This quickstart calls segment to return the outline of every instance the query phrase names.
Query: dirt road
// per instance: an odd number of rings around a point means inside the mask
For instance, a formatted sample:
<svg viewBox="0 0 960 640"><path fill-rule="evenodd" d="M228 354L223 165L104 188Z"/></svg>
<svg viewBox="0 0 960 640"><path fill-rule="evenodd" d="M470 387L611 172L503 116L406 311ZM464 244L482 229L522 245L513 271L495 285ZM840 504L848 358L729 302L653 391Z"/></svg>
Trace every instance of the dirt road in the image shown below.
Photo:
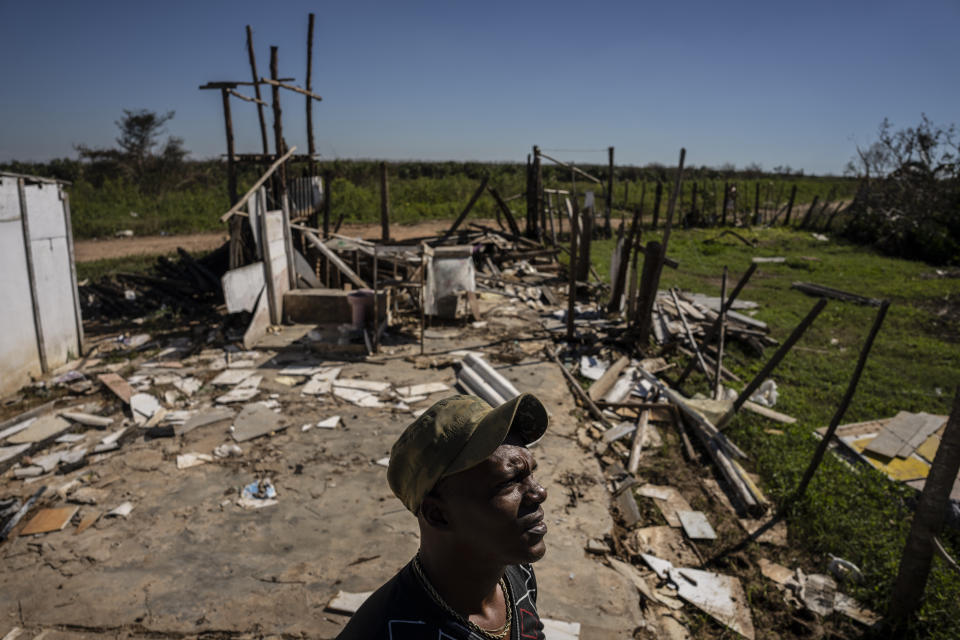
<svg viewBox="0 0 960 640"><path fill-rule="evenodd" d="M75 258L77 262L84 262L133 256L163 255L175 252L178 246L192 252L210 251L222 245L228 238L226 230L222 231L170 236L148 236L128 238L114 238L98 240L79 240L75 242ZM447 229L451 223L449 220L440 220L434 219L408 225L391 225L391 234L394 240L406 240L412 238L437 234ZM346 224L341 227L340 234L372 240L380 240L381 229L379 224ZM496 222L486 219L475 219L470 222L494 226Z"/></svg>

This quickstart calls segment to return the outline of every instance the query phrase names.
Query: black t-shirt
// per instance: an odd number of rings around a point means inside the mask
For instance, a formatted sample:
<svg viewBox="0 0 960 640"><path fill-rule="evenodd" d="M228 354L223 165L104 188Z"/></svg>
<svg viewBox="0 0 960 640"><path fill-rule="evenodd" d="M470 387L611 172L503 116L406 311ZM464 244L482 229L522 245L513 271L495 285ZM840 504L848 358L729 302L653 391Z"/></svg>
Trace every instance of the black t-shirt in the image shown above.
<svg viewBox="0 0 960 640"><path fill-rule="evenodd" d="M336 640L487 640L484 636L460 623L435 602L420 582L411 562L367 599L338 636ZM544 640L543 625L536 610L537 582L531 565L514 565L506 568L505 577L512 597L513 607L510 640Z"/></svg>

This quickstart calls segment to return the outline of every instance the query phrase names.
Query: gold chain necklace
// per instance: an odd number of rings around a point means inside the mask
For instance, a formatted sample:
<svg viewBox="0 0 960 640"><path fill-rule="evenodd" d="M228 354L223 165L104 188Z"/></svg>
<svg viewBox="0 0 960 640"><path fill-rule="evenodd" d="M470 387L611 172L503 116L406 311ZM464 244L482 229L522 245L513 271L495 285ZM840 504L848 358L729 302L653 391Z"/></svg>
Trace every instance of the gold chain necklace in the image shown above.
<svg viewBox="0 0 960 640"><path fill-rule="evenodd" d="M423 586L438 605L460 622L469 628L492 640L501 640L509 634L512 621L512 599L505 580L502 576L499 582L505 599L506 611L506 623L501 627L494 630L488 630L481 627L460 614L455 610L443 599L429 580L423 570L418 553L415 557L413 564L415 571Z"/></svg>

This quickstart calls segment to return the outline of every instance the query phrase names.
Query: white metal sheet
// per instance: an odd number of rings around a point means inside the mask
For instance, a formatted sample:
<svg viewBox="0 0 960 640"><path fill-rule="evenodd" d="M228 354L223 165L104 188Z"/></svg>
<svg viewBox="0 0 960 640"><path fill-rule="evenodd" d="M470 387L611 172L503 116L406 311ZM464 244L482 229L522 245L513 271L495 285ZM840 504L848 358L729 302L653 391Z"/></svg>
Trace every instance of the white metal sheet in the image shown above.
<svg viewBox="0 0 960 640"><path fill-rule="evenodd" d="M10 177L0 176L0 222L13 221L19 220L20 216L20 210L19 197L16 179Z"/></svg>
<svg viewBox="0 0 960 640"><path fill-rule="evenodd" d="M3 326L0 336L0 395L4 395L17 389L41 372L41 368L34 325L34 318L28 278L22 230L19 220L0 222L0 297L3 301L0 311L0 322Z"/></svg>
<svg viewBox="0 0 960 640"><path fill-rule="evenodd" d="M39 183L41 184L26 184L25 189L30 235L32 240L56 238L65 238L66 232L63 203L61 198L59 185Z"/></svg>
<svg viewBox="0 0 960 640"><path fill-rule="evenodd" d="M265 234L263 243L264 253L264 261L269 262L271 278L267 283L267 289L271 302L271 322L278 325L282 320L283 296L289 289L288 261L286 253L286 245L284 231L283 210L267 211L263 219Z"/></svg>
<svg viewBox="0 0 960 640"><path fill-rule="evenodd" d="M79 355L79 339L73 301L74 291L63 205L57 185L42 184L25 186L27 213L36 287L36 294L48 368L54 369Z"/></svg>
<svg viewBox="0 0 960 640"><path fill-rule="evenodd" d="M228 313L236 313L242 311L253 311L261 291L265 284L263 262L257 262L226 272L222 278L222 285Z"/></svg>

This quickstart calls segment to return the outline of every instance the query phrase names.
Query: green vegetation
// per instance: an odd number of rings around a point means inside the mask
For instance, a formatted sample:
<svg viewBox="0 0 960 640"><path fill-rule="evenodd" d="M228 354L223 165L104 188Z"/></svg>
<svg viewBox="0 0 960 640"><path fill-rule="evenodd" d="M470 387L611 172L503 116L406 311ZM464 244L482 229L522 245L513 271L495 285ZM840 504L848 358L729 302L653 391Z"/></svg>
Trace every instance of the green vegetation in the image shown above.
<svg viewBox="0 0 960 640"><path fill-rule="evenodd" d="M756 317L770 324L772 336L782 341L817 301L790 288L792 281L810 281L871 297L893 301L844 422L890 417L902 410L947 414L960 379L960 289L955 278L938 277L933 268L922 263L886 257L873 250L842 242L819 242L808 233L776 229L741 232L749 239L757 239L758 247L752 250L730 236L713 243L703 242L718 235L718 230L699 229L672 233L668 254L680 262L679 270L665 268L661 284L718 296L723 265L730 267L731 285L747 269L753 256L786 256L786 264L761 264L740 297L761 304ZM778 503L794 490L817 445L811 431L828 424L845 390L877 309L832 300L773 374L781 391L777 409L799 419L795 425L773 424L758 416L743 414L736 418L728 433L751 456L748 466L761 475L763 490ZM910 523L912 492L864 465L854 470L831 454L826 457L804 498L789 514L790 542L823 559L827 552L854 562L864 571L866 582L851 593L879 613L885 611ZM960 620L955 610L960 597L960 577L935 558L922 613L913 638L960 638ZM731 346L724 364L745 380L750 380L773 353L770 348L762 359ZM602 277L607 277L612 240L593 243L593 260ZM943 537L955 558L960 552L960 535L953 529ZM709 393L704 377L694 374L686 391ZM824 571L826 562L803 569ZM771 427L784 431L783 436L765 431ZM659 239L659 234L644 234L644 240ZM785 565L795 562L785 555Z"/></svg>
<svg viewBox="0 0 960 640"><path fill-rule="evenodd" d="M918 126L895 131L887 119L881 124L877 141L867 149L858 148L858 162L849 164L848 171L859 175L860 185L855 199L845 216L844 235L857 242L875 245L889 254L923 260L936 264L960 264L960 144L954 126L946 128L937 126L924 116Z"/></svg>
<svg viewBox="0 0 960 640"><path fill-rule="evenodd" d="M121 229L132 229L136 235L179 234L224 229L218 217L229 208L225 165L217 161L184 162L165 174L164 180L154 177L138 178L111 159L94 161L58 160L47 163L9 163L0 168L21 173L61 178L73 182L69 190L75 238L109 237ZM427 219L453 218L460 213L484 175L491 175L490 183L505 198L525 192L525 168L522 164L431 162L406 161L388 163L391 221L401 224ZM814 198L837 200L853 197L856 181L839 178L698 169L689 169L678 211L690 211L693 182L697 183L697 210L720 218L725 183L737 187L736 212L753 211L756 185L760 185L760 208L770 210L784 207L794 184L798 189L793 215L796 220ZM379 222L380 211L378 162L337 160L321 166L332 171L332 225L342 216L346 222ZM656 180L665 182L661 212L665 212L674 170L654 165L643 167L616 167L614 195L615 217L640 205L646 184L643 208L648 213L653 211ZM571 189L569 170L544 164L544 181L547 188ZM493 198L484 195L475 205L471 218L492 218L497 215ZM249 167L238 176L241 194L258 178L260 169ZM591 189L601 198L602 186L578 179L578 193ZM508 203L516 216L523 218L526 204L522 197ZM585 170L603 179L606 175L606 166L584 166ZM306 165L293 164L290 175L306 175Z"/></svg>

